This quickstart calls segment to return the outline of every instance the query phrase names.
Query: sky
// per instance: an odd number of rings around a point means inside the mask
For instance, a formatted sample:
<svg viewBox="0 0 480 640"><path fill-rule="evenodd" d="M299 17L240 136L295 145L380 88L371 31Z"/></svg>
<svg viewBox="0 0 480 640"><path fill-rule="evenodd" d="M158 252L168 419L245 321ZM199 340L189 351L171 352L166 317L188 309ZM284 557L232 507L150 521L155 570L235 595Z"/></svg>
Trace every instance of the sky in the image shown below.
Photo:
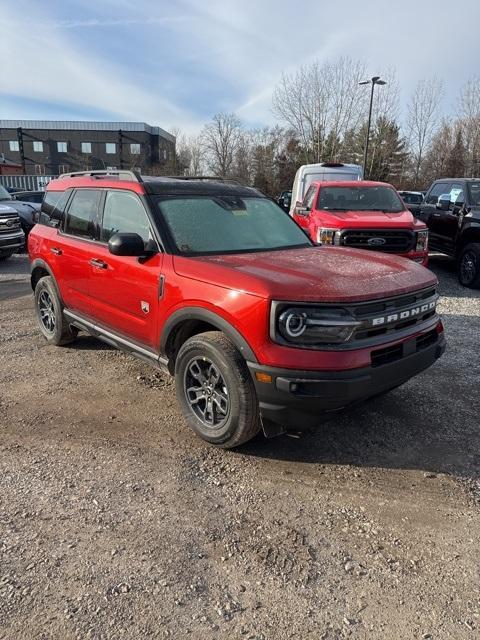
<svg viewBox="0 0 480 640"><path fill-rule="evenodd" d="M401 91L401 114L418 80L435 75L445 82L444 112L453 111L462 84L470 77L480 74L480 0L457 0L454 5L446 0L363 0L183 0L0 0L0 119L122 120L141 121L167 129L195 133L218 111L236 112L246 125L254 127L276 123L271 107L272 93L283 72L290 73L302 65L348 56L363 61L371 76L395 67Z"/></svg>

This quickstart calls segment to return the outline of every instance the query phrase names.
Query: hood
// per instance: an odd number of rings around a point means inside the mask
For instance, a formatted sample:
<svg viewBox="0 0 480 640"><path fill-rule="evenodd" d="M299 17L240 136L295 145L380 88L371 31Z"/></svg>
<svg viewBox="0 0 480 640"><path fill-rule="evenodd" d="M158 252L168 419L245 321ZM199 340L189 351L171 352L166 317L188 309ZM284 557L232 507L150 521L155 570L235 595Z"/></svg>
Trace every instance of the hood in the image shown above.
<svg viewBox="0 0 480 640"><path fill-rule="evenodd" d="M384 253L339 247L316 247L309 248L215 256L191 257L174 256L175 271L182 276L273 299L282 300L340 302L357 302L399 295L435 285L438 281L433 273L413 261Z"/></svg>
<svg viewBox="0 0 480 640"><path fill-rule="evenodd" d="M18 212L12 206L4 204L0 202L0 216L7 214L15 214Z"/></svg>
<svg viewBox="0 0 480 640"><path fill-rule="evenodd" d="M403 228L412 229L414 225L414 217L410 211L406 210L396 213L385 213L381 211L344 211L320 210L315 213L320 218L329 218L335 222L341 228L348 228L353 226L358 228L362 227L366 228L379 227L387 229L390 228Z"/></svg>

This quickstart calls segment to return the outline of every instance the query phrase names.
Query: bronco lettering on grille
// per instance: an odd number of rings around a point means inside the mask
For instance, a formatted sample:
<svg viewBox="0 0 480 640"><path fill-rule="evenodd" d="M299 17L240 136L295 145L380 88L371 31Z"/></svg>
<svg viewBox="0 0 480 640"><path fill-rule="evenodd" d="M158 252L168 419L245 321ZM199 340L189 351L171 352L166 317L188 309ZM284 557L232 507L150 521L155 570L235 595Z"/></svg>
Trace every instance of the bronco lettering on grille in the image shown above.
<svg viewBox="0 0 480 640"><path fill-rule="evenodd" d="M371 319L372 326L377 326L387 324L401 320L404 320L427 312L435 309L436 305L436 300L426 303L425 304L398 312L383 316Z"/></svg>

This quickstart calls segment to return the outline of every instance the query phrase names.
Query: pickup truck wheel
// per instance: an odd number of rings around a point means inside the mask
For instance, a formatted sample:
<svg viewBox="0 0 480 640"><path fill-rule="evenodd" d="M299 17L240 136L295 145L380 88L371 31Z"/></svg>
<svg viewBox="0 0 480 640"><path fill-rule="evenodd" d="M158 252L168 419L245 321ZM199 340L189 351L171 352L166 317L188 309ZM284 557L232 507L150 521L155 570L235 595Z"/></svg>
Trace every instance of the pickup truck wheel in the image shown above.
<svg viewBox="0 0 480 640"><path fill-rule="evenodd" d="M78 330L74 328L70 328L63 315L63 308L55 287L52 276L45 276L40 279L35 288L34 299L35 297L35 308L37 320L40 330L48 343L57 346L66 344L77 338Z"/></svg>
<svg viewBox="0 0 480 640"><path fill-rule="evenodd" d="M460 283L464 286L472 288L480 288L480 243L470 243L464 247L460 255L458 263L458 276Z"/></svg>
<svg viewBox="0 0 480 640"><path fill-rule="evenodd" d="M240 353L224 334L212 331L196 335L187 340L180 349L176 360L175 371L176 393L184 416L189 426L203 439L222 448L233 448L253 438L260 429L258 403L253 382L245 362Z"/></svg>

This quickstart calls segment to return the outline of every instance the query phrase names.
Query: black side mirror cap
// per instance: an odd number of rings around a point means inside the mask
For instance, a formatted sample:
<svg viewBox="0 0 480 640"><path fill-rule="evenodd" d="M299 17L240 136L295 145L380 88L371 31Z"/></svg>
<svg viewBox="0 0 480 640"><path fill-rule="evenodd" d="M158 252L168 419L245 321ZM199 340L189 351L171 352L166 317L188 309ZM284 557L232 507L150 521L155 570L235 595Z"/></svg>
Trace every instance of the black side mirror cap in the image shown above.
<svg viewBox="0 0 480 640"><path fill-rule="evenodd" d="M112 235L108 243L108 251L114 255L121 256L131 256L140 257L146 255L145 243L141 236L136 233L120 233L120 232Z"/></svg>

